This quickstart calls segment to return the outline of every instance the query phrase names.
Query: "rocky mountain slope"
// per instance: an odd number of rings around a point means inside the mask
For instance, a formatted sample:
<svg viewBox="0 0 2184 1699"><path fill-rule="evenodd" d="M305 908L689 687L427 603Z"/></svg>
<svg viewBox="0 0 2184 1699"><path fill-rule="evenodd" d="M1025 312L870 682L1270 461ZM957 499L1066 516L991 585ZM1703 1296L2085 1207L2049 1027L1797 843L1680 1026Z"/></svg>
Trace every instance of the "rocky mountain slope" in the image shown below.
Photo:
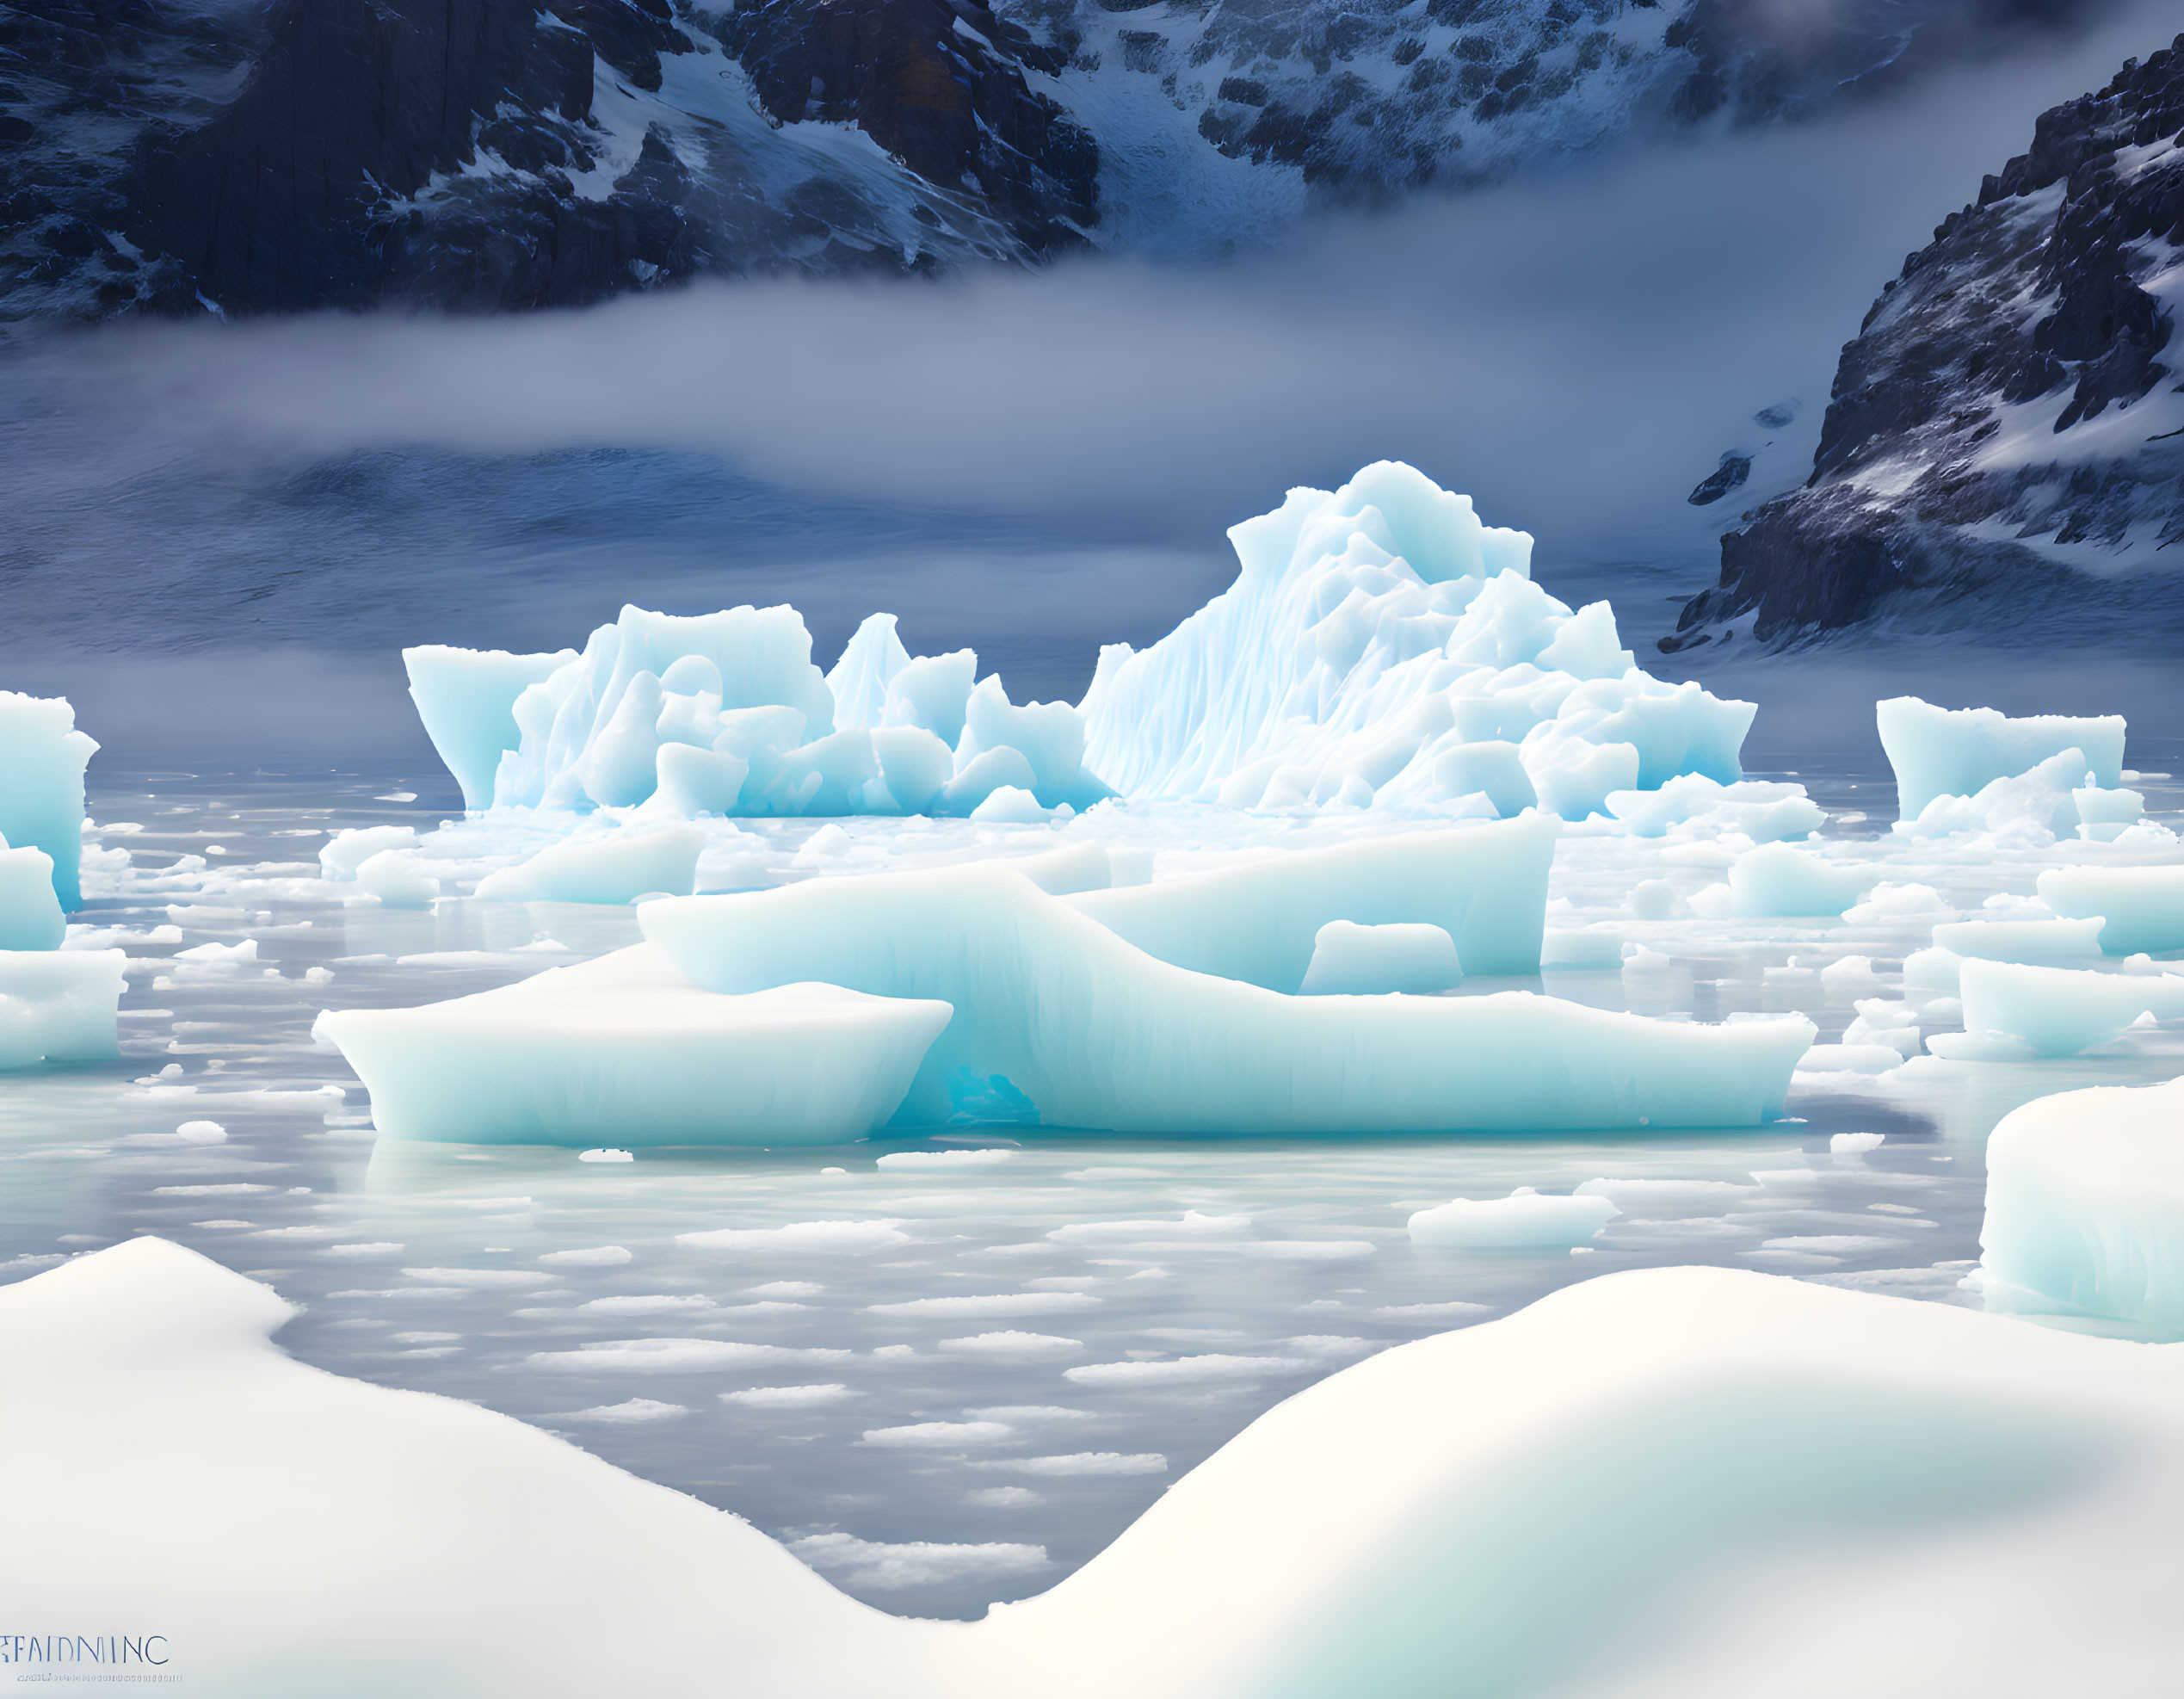
<svg viewBox="0 0 2184 1699"><path fill-rule="evenodd" d="M2031 637L2067 636L2076 626L2171 635L2184 621L2184 361L2175 334L2184 293L2184 35L2172 46L2125 66L2107 87L2041 115L2029 151L1984 181L1977 201L1948 218L1884 291L1842 356L1810 481L1744 516L1747 523L1723 538L1720 584L1687 603L1668 650L1749 636L1777 644L1883 617L1923 625L2006 623Z"/></svg>
<svg viewBox="0 0 2184 1699"><path fill-rule="evenodd" d="M246 312L398 302L484 310L577 303L699 275L772 270L916 272L985 261L1033 263L1078 245L1193 256L1262 241L1311 204L1488 180L1540 156L1703 121L1768 121L1992 46L1999 34L2070 22L2101 0L1848 0L1817 9L1657 0L748 0L721 11L703 0L545 0L539 9L483 0L0 0L0 320L138 310Z"/></svg>

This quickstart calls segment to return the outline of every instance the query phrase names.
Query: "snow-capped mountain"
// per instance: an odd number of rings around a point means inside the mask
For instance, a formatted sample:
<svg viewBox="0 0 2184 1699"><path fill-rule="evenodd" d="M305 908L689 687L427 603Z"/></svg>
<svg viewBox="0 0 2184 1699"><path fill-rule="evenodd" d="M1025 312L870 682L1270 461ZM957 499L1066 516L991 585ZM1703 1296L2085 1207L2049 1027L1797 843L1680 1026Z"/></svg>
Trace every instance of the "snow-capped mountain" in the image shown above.
<svg viewBox="0 0 2184 1699"><path fill-rule="evenodd" d="M2172 46L2125 66L2105 89L2044 113L2029 151L1984 181L1977 202L1950 216L1885 288L1842 355L1809 483L1744 515L1746 524L1723 537L1721 584L1690 602L1664 648L1684 649L1748 633L1762 641L1789 641L1882 615L1919 622L1981 623L1981 609L2002 609L2020 627L2051 636L2082 618L2110 633L2132 627L2173 633L2184 601L2184 352L2175 345L2184 282L2184 35Z"/></svg>
<svg viewBox="0 0 2184 1699"><path fill-rule="evenodd" d="M1078 245L1190 256L1262 243L1311 205L1492 180L1531 160L1704 121L1765 121L1992 45L2003 28L2064 22L2100 0L1853 0L1818 9L1613 0L758 0L719 11L691 0L549 0L540 8L442 0L9 0L0 7L0 318L133 310L250 312L401 301L478 310L577 303L700 275L773 270L911 273L986 261L1036 262Z"/></svg>

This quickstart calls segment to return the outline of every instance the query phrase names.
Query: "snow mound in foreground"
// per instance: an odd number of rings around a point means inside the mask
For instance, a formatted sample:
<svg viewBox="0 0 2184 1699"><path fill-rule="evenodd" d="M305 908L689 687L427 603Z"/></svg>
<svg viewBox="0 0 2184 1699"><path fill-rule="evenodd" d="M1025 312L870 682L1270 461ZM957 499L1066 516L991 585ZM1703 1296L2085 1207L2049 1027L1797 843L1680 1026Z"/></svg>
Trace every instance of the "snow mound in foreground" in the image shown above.
<svg viewBox="0 0 2184 1699"><path fill-rule="evenodd" d="M2102 1087L2058 1093L2022 1106L2002 1120L1990 1139L1982 1271L1992 1298L2007 1288L2080 1311L2184 1331L2184 1078L2144 1088Z"/></svg>
<svg viewBox="0 0 2184 1699"><path fill-rule="evenodd" d="M167 1241L143 1237L0 1289L0 1338L40 1372L0 1379L0 1469L13 1535L0 1550L0 1587L26 1622L155 1626L193 1687L227 1695L309 1691L318 1670L425 1699L705 1691L727 1670L749 1699L817 1699L879 1691L910 1699L1289 1699L1447 1693L1452 1672L1490 1672L1496 1694L1708 1699L1757 1692L2021 1696L2139 1690L2184 1656L2184 1628L2167 1604L2184 1581L2184 1355L1928 1305L1727 1270L1622 1273L1564 1289L1512 1317L1397 1348L1336 1374L1262 1416L1175 1486L1113 1545L1049 1592L966 1624L895 1619L849 1600L743 1519L626 1474L551 1435L466 1402L336 1377L297 1363L268 1338L294 1313L276 1294Z"/></svg>

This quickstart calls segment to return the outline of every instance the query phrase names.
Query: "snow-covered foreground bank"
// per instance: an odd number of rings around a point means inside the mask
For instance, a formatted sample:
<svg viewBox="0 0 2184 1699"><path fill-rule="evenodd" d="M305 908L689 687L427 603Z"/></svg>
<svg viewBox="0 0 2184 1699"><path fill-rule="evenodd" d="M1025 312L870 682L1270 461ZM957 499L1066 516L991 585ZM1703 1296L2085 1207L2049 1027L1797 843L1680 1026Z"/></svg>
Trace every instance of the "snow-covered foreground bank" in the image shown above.
<svg viewBox="0 0 2184 1699"><path fill-rule="evenodd" d="M1328 1695L1866 1693L2133 1691L2184 1653L2171 1598L2184 1578L2184 1346L2150 1348L1749 1273L1671 1270L1584 1282L1502 1321L1416 1343L1334 1375L1262 1416L1179 1482L1107 1550L1049 1592L968 1624L900 1621L854 1603L743 1521L616 1471L542 1434L465 1404L367 1387L301 1367L267 1341L290 1308L261 1286L151 1238L86 1257L0 1293L0 1328L25 1373L0 1382L0 1464L11 1525L0 1566L14 1620L38 1635L156 1634L162 1668L205 1694L581 1695L728 1687L764 1696L1138 1696L1233 1699Z"/></svg>

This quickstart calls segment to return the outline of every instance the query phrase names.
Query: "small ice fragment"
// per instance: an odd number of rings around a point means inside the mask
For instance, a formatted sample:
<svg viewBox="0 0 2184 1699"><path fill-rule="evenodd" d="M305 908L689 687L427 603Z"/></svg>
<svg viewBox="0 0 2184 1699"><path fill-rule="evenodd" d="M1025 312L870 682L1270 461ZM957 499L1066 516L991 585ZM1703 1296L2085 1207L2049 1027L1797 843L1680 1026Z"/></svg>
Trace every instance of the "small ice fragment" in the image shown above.
<svg viewBox="0 0 2184 1699"><path fill-rule="evenodd" d="M188 1143L210 1145L225 1141L228 1136L225 1128L219 1123L207 1120L193 1120L181 1124L176 1130L176 1136Z"/></svg>
<svg viewBox="0 0 2184 1699"><path fill-rule="evenodd" d="M1872 1132L1839 1133L1831 1136L1829 1148L1832 1155L1860 1155L1879 1147L1885 1142L1885 1134Z"/></svg>
<svg viewBox="0 0 2184 1699"><path fill-rule="evenodd" d="M589 1163L626 1163L633 1161L633 1154L626 1150L607 1148L594 1148L578 1152L578 1160Z"/></svg>

